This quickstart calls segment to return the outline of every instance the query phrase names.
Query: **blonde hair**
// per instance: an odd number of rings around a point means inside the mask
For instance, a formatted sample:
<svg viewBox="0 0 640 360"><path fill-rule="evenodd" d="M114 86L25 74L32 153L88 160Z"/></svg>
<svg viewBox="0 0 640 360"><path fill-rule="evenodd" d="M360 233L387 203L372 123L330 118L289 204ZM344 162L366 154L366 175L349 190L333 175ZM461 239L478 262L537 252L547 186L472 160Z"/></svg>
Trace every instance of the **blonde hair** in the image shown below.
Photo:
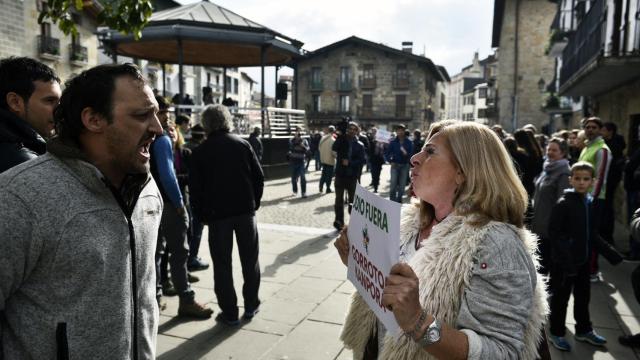
<svg viewBox="0 0 640 360"><path fill-rule="evenodd" d="M437 134L445 138L446 142L454 157L455 164L464 176L464 181L458 186L453 202L454 210L457 215L472 215L471 224L481 226L492 220L511 224L521 228L524 223L524 218L528 200L526 191L521 183L509 154L495 132L483 125L473 122L464 122L453 120L444 120L431 125L427 138L427 142ZM433 206L425 201L421 201L421 226L428 226L435 217Z"/></svg>
<svg viewBox="0 0 640 360"><path fill-rule="evenodd" d="M180 129L176 126L174 124L174 128L177 134L176 139L175 145L175 149L182 149L183 145L185 144L185 140Z"/></svg>

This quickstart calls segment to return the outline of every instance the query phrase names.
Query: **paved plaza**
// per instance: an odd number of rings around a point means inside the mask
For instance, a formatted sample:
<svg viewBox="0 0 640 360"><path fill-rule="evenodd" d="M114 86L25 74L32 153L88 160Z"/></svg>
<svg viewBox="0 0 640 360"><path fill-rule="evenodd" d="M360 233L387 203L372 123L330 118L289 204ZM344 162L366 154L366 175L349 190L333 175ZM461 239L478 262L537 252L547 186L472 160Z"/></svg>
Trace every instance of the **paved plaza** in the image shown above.
<svg viewBox="0 0 640 360"><path fill-rule="evenodd" d="M262 301L261 310L253 320L231 328L217 323L212 319L187 321L177 317L178 297L169 297L167 310L162 312L158 340L158 359L232 359L343 360L352 358L352 353L344 348L338 338L353 287L346 279L346 268L342 265L332 244L336 233L332 228L334 194L318 194L319 171L307 173L308 187L306 199L292 197L290 179L271 180L265 184L265 194L258 216L260 235L260 263L262 274L260 297ZM623 334L640 332L640 307L635 300L629 281L629 275L635 265L624 263L615 268L602 261L601 265L605 281L592 286L591 314L595 330L610 340L606 348L596 348L573 340L573 320L571 303L567 318L568 339L573 346L572 353L561 353L552 348L552 359L638 359L639 353L618 344L617 337ZM211 269L195 273L202 279L193 285L197 300L208 304L219 313L213 288L213 275ZM242 279L239 259L234 251L234 277L240 306L242 306ZM389 168L384 166L380 188L385 196L388 189ZM205 228L200 256L210 261ZM365 173L361 182L367 186L370 182L370 175ZM623 239L626 234L618 234L617 239Z"/></svg>

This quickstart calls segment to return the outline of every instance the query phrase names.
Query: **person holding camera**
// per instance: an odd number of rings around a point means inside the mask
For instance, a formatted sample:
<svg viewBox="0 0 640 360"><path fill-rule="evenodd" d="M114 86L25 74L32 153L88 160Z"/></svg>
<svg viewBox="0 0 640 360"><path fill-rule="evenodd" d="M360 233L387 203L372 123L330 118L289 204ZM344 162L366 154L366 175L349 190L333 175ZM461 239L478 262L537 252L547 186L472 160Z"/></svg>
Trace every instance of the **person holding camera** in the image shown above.
<svg viewBox="0 0 640 360"><path fill-rule="evenodd" d="M344 123L339 125L340 133L333 145L332 149L336 154L335 178L334 187L336 196L334 205L335 215L334 227L339 231L344 225L344 192L347 191L348 197L348 209L350 213L354 197L356 184L361 174L362 168L365 163L365 149L363 144L358 139L359 126L355 122L347 120L346 127Z"/></svg>

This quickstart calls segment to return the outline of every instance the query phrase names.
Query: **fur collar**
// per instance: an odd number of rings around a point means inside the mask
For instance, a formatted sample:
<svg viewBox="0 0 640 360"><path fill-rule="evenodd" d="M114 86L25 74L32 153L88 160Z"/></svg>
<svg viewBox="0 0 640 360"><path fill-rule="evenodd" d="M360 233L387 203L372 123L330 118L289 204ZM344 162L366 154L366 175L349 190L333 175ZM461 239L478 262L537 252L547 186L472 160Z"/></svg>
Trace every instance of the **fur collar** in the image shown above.
<svg viewBox="0 0 640 360"><path fill-rule="evenodd" d="M469 283L472 273L473 258L479 249L488 232L497 231L499 227L509 227L519 235L537 268L538 264L535 254L537 238L528 231L504 223L492 222L480 227L470 226L468 217L456 216L452 214L441 223L433 227L431 235L409 262L419 279L421 279L419 293L421 304L428 312L450 326L454 327L459 311L465 288ZM368 340L375 330L377 319L360 296L356 292L352 298L352 303L341 336L346 347L353 350L354 359L361 359ZM539 276L534 293L534 302L529 322L525 331L525 348L522 355L522 359L535 359L537 355L537 347L541 339L540 332L546 318L547 308L545 285L543 278ZM397 339L387 335L383 348L379 352L379 359L434 359L431 355L424 351L413 341L403 336ZM419 207L415 204L403 206L401 218L401 229L400 240L402 244L414 240L419 228Z"/></svg>

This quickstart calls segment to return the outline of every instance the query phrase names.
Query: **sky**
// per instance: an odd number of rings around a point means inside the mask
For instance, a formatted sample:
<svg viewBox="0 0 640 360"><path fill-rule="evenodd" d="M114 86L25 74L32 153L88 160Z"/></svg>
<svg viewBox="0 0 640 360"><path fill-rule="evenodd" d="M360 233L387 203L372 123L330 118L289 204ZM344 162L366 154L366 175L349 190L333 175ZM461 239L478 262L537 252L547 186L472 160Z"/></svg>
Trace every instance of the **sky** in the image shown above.
<svg viewBox="0 0 640 360"><path fill-rule="evenodd" d="M452 76L471 63L474 53L478 51L481 59L491 54L491 38L494 0L322 0L318 1L298 0L210 0L214 3L260 24L304 43L303 50L312 51L354 35L367 40L400 49L402 41L413 41L413 53L424 54L438 65L443 65ZM265 75L265 92L269 95L273 95L275 78L272 68L267 68ZM246 68L244 69L254 80L260 81L260 68ZM198 2L200 0L176 0L183 4ZM288 68L284 68L279 74L292 74Z"/></svg>

